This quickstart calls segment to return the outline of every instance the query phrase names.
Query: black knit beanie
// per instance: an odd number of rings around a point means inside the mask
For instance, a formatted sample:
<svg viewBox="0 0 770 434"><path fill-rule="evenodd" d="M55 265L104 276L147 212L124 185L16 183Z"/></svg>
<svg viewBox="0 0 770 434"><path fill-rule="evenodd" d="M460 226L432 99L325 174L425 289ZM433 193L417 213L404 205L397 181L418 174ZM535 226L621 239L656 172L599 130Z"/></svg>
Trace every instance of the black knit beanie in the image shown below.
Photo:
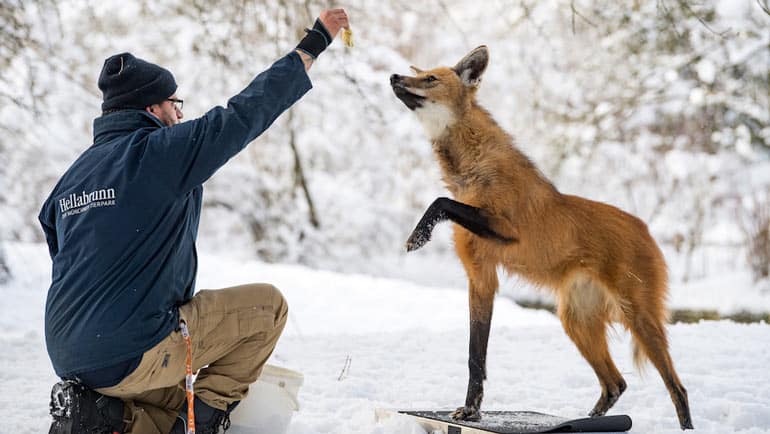
<svg viewBox="0 0 770 434"><path fill-rule="evenodd" d="M166 69L154 64L135 57L127 52L111 56L106 59L98 80L98 85L103 93L102 112L126 109L143 109L150 105L160 103L176 92L177 85L172 74Z"/></svg>

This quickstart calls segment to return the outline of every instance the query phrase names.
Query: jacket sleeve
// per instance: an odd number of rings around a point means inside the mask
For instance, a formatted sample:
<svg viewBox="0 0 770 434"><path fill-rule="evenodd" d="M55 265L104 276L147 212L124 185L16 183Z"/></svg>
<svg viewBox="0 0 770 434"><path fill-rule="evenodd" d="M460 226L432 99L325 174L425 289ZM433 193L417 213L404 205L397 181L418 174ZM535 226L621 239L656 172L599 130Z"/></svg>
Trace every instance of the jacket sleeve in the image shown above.
<svg viewBox="0 0 770 434"><path fill-rule="evenodd" d="M55 226L55 220L54 211L51 207L50 197L44 204L39 214L38 218L43 230L47 244L49 248L49 253L52 259L53 259L58 252L58 244Z"/></svg>
<svg viewBox="0 0 770 434"><path fill-rule="evenodd" d="M277 61L268 69L261 73L243 90L228 101L226 108L219 106L210 110L200 118L157 130L149 135L146 150L141 160L151 168L152 174L178 194L184 194L203 183L231 158L268 128L276 118L313 87L298 54L292 52Z"/></svg>

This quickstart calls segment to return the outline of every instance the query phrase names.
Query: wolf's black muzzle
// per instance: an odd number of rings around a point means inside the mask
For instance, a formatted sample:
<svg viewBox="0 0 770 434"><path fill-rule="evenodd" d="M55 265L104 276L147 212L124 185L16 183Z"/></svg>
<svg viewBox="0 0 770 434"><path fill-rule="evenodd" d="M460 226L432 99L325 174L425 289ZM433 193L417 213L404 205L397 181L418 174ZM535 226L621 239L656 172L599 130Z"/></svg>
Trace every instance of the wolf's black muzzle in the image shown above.
<svg viewBox="0 0 770 434"><path fill-rule="evenodd" d="M404 77L396 74L390 75L390 83L396 96L411 110L413 110L422 107L425 98L421 96L412 93L407 90L403 79Z"/></svg>

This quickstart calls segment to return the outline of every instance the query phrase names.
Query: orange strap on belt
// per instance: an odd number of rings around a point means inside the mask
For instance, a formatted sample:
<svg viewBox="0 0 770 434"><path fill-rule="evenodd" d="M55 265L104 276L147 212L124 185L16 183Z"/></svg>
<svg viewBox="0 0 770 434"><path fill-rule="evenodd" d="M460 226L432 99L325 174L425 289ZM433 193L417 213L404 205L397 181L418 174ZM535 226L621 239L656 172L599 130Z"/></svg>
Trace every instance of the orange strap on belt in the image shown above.
<svg viewBox="0 0 770 434"><path fill-rule="evenodd" d="M180 329L186 345L186 360L185 364L186 368L185 386L187 401L187 434L195 434L194 403L193 370L192 372L192 350L190 334L186 324L184 320L180 320Z"/></svg>

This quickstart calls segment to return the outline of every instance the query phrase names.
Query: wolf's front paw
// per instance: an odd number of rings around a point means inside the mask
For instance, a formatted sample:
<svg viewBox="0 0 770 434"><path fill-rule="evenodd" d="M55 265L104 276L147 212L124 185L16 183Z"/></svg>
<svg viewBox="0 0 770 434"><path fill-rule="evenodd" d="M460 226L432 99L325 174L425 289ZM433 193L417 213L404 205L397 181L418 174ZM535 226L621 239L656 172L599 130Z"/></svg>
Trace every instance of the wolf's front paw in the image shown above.
<svg viewBox="0 0 770 434"><path fill-rule="evenodd" d="M407 252L411 252L420 248L426 244L430 239L430 232L421 231L419 227L412 232L406 243Z"/></svg>
<svg viewBox="0 0 770 434"><path fill-rule="evenodd" d="M451 418L455 420L474 421L478 421L482 418L477 408L469 407L460 407L450 414Z"/></svg>

